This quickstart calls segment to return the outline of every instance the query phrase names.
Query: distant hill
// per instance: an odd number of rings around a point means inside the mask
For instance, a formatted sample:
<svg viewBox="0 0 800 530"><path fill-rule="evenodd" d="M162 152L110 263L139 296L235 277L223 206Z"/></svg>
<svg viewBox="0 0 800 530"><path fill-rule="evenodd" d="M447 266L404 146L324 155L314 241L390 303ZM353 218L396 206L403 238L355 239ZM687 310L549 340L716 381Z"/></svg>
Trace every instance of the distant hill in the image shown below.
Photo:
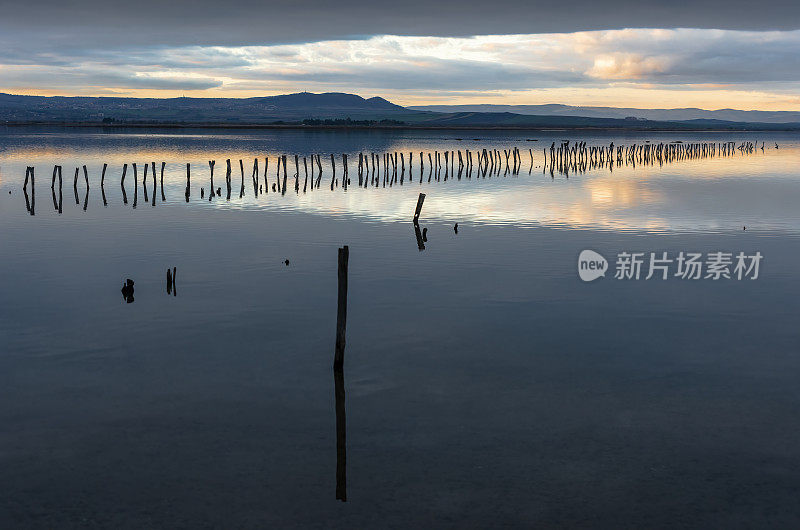
<svg viewBox="0 0 800 530"><path fill-rule="evenodd" d="M501 105L479 104L477 105L444 105L412 106L408 109L432 112L455 113L471 112L490 113L508 113L543 116L575 116L597 118L615 118L622 119L630 117L661 121L682 121L703 119L755 123L800 123L800 112L786 111L748 111L731 109L709 110L694 108L664 109L645 109L606 107L585 107L556 104L534 105Z"/></svg>
<svg viewBox="0 0 800 530"><path fill-rule="evenodd" d="M389 111L406 111L404 107L392 103L380 97L374 97L367 99L357 95L344 93L327 93L317 94L306 92L292 94L269 96L258 98L251 98L247 100L265 105L271 105L278 109L302 108L366 109Z"/></svg>
<svg viewBox="0 0 800 530"><path fill-rule="evenodd" d="M349 118L356 120L401 119L406 115L417 113L378 97L366 99L357 95L341 93L305 93L249 98L171 98L167 99L102 97L52 97L0 94L0 121L83 122L115 121L120 122L151 121L177 123L238 123L263 124L281 121L296 122L306 119L326 119Z"/></svg>
<svg viewBox="0 0 800 530"><path fill-rule="evenodd" d="M800 130L800 123L747 123L722 120L705 119L670 121L649 120L631 117L625 118L605 118L581 116L562 116L528 115L505 112L456 112L454 113L429 113L424 118L420 118L415 123L420 126L439 127L461 127L466 128L475 127L537 129L573 129L584 128L609 129L668 130Z"/></svg>
<svg viewBox="0 0 800 530"><path fill-rule="evenodd" d="M405 108L378 97L366 99L357 95L342 93L303 93L249 98L188 98L52 97L0 94L0 124L53 123L60 124L151 125L197 125L256 126L279 125L308 126L404 126L440 128L607 128L630 129L718 129L741 130L800 129L800 113L771 113L756 111L704 111L700 109L647 110L594 107L570 107L561 105L511 106L482 105L414 107Z"/></svg>

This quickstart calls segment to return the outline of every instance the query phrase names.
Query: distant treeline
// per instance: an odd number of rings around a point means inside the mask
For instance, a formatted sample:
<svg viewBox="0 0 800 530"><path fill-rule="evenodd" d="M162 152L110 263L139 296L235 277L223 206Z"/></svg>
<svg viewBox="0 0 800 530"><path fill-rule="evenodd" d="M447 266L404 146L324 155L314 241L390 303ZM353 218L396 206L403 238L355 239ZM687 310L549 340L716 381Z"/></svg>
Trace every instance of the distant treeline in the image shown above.
<svg viewBox="0 0 800 530"><path fill-rule="evenodd" d="M318 126L364 126L387 125L406 125L406 122L392 119L372 120L353 120L349 117L345 119L304 119L302 122L303 125Z"/></svg>
<svg viewBox="0 0 800 530"><path fill-rule="evenodd" d="M304 119L301 121L276 120L262 123L265 125L290 125L321 126L338 126L342 127L353 126L357 127L380 126L396 126L407 125L407 122L393 119L369 120L354 120L349 117L347 118L323 119ZM180 125L191 125L195 122L179 121L174 120L168 122L157 120L147 120L119 119L111 117L106 117L102 119L102 124L133 125L141 125L150 124L154 125L170 123Z"/></svg>

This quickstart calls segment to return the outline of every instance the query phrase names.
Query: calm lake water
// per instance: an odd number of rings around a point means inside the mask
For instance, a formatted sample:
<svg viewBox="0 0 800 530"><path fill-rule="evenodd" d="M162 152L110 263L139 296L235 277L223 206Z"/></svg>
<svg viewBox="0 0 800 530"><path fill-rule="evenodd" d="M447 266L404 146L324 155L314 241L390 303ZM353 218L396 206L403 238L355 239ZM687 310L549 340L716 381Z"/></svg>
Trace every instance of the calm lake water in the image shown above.
<svg viewBox="0 0 800 530"><path fill-rule="evenodd" d="M800 135L776 133L660 133L357 131L111 130L0 128L0 360L0 528L35 528L500 527L672 528L797 527L800 523L800 288L796 277L800 258ZM543 150L564 140L592 145L691 142L760 141L755 153L649 165L624 165L553 176L543 167ZM646 277L651 251L674 258L681 252L762 254L758 279L686 279ZM347 502L337 501L337 441L333 362L337 299L337 247L350 246L347 339L344 368ZM519 175L428 177L428 160L420 182L419 152L516 148L523 155ZM358 152L414 152L410 182L357 186ZM587 284L578 279L578 254L594 249L610 261L606 277ZM644 253L641 279L614 279L617 256L624 252ZM322 187L304 192L302 156L322 154ZM351 187L330 186L332 152L341 178L341 153L349 153ZM278 154L291 155L286 195L272 190ZM148 172L147 201L141 184L144 164L165 162L163 197ZM419 226L427 230L423 251L411 220L419 192L427 194ZM250 174L258 156L261 186L268 156L268 193L255 195ZM135 301L127 304L119 291L126 278L135 280ZM35 166L35 191L24 196L25 167ZM63 166L63 188L49 188L54 163ZM176 295L166 293L166 270L177 267ZM208 200L210 159L221 196ZM225 159L232 160L232 197L226 200ZM294 192L294 154L300 155L300 191ZM186 164L191 163L190 198L185 200ZM74 170L87 165L88 193L81 168L75 194ZM131 163L138 165L137 208ZM99 187L102 163L108 163L104 188ZM125 200L119 182L127 163Z"/></svg>

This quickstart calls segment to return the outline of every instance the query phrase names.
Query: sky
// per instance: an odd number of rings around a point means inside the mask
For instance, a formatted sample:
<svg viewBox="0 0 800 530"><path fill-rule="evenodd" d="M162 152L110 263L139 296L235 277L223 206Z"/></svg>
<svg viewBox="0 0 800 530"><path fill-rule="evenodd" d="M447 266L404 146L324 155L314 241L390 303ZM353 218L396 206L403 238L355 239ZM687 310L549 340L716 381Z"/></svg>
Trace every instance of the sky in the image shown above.
<svg viewBox="0 0 800 530"><path fill-rule="evenodd" d="M403 105L492 103L501 104L562 104L651 108L697 107L800 111L800 1L697 1L685 4L646 1L584 0L557 3L539 0L451 1L434 2L373 0L309 1L213 1L100 0L0 2L0 92L34 95L248 97L305 91L356 93L365 97L380 96Z"/></svg>

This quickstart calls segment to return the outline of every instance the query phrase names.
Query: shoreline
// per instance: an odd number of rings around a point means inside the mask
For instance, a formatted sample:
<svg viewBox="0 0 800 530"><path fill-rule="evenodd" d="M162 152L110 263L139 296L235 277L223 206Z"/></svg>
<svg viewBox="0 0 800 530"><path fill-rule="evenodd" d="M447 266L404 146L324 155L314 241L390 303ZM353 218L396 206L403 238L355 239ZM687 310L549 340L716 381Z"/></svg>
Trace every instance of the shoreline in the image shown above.
<svg viewBox="0 0 800 530"><path fill-rule="evenodd" d="M124 124L92 122L0 122L0 127L7 128L42 127L121 129L198 129L293 130L354 130L363 131L367 130L394 131L410 130L455 131L529 131L552 132L556 131L641 132L708 132L731 133L762 132L800 132L800 124L788 124L784 127L778 125L766 127L732 127L728 128L712 127L646 127L642 126L618 127L599 127L583 126L579 127L559 126L501 126L481 125L459 126L437 126L408 124L404 125L329 125L281 124L261 124L257 123L245 124L219 123L177 123L173 122L159 123L128 123Z"/></svg>

